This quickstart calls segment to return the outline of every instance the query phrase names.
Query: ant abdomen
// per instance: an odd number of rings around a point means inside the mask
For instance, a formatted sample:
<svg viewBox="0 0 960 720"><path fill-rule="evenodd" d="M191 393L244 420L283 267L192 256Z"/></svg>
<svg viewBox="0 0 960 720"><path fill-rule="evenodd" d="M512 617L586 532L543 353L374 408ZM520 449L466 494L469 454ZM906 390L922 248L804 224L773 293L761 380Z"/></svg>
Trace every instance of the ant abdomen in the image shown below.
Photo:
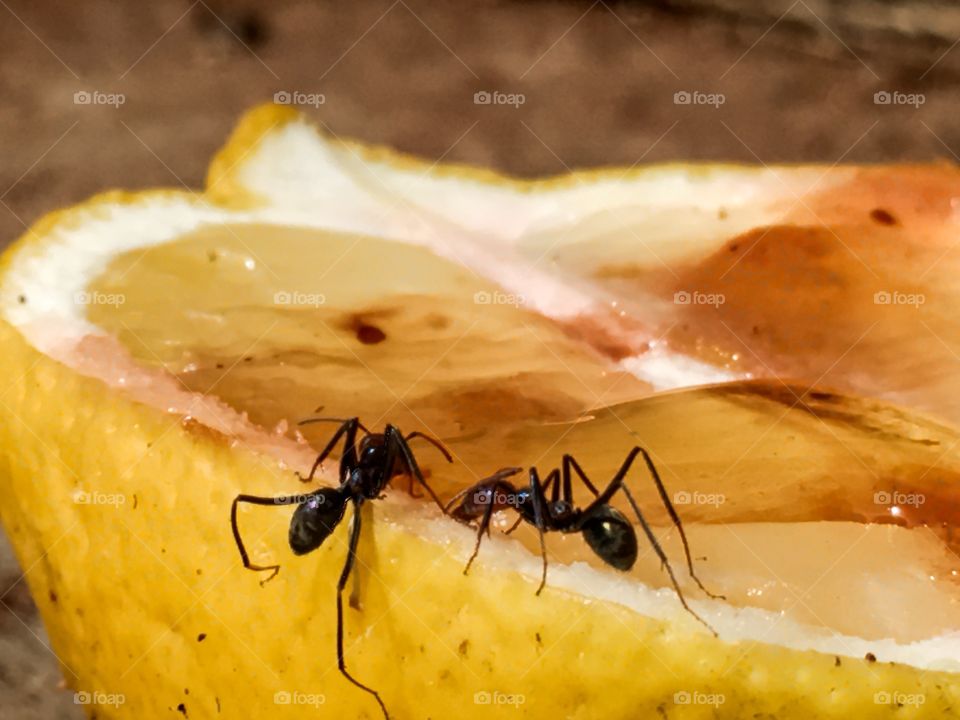
<svg viewBox="0 0 960 720"><path fill-rule="evenodd" d="M618 570L627 571L631 569L636 561L638 553L638 545L635 531L632 525L623 514L611 506L600 506L582 525L582 534L587 543L604 562Z"/></svg>
<svg viewBox="0 0 960 720"><path fill-rule="evenodd" d="M304 555L318 548L327 538L342 519L345 512L347 497L340 488L322 488L304 498L293 513L289 527L288 542L295 555Z"/></svg>

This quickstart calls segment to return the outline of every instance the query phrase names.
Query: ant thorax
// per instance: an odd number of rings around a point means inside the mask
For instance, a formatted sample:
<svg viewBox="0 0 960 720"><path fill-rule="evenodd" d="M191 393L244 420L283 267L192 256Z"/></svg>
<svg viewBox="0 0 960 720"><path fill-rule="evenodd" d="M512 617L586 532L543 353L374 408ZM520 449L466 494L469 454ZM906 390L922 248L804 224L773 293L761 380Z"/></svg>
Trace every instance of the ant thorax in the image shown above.
<svg viewBox="0 0 960 720"><path fill-rule="evenodd" d="M381 466L360 464L350 470L345 483L349 489L352 495L370 499L379 497L383 488L386 484L389 476L384 472Z"/></svg>
<svg viewBox="0 0 960 720"><path fill-rule="evenodd" d="M554 521L562 522L571 520L574 516L578 514L572 503L564 500L559 500L548 503L549 514Z"/></svg>

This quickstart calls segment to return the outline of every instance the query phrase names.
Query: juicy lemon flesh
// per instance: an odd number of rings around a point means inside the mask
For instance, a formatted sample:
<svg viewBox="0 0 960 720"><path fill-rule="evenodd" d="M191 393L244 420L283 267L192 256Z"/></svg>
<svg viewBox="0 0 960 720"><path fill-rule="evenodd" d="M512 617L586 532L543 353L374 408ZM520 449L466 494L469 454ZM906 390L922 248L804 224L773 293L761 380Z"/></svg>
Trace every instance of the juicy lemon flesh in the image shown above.
<svg viewBox="0 0 960 720"><path fill-rule="evenodd" d="M838 186L825 182L801 199L786 194L782 212L763 218L751 204L719 212L692 211L682 205L657 212L649 207L619 209L524 241L530 257L546 256L560 270L615 297L622 311L648 324L652 337L680 352L735 373L762 377L785 377L873 397L883 397L960 423L955 347L960 330L956 312L958 260L954 252L957 197L960 193L960 172L947 165L917 167L837 169L846 176Z"/></svg>
<svg viewBox="0 0 960 720"><path fill-rule="evenodd" d="M239 225L207 228L164 246L119 255L90 290L124 295L122 306L92 305L90 319L122 340L140 362L164 367L193 391L214 393L266 428L320 414L339 417L362 414L364 420L381 426L387 419L407 428L425 425L444 437L480 435L504 419L505 412L562 422L578 416L584 409L645 395L648 387L630 375L612 370L604 358L567 338L553 323L522 309L491 284L424 249L371 238L284 227Z"/></svg>
<svg viewBox="0 0 960 720"><path fill-rule="evenodd" d="M313 416L347 417L358 414L377 431L387 422L433 433L451 449L457 461L448 466L428 444L414 446L431 485L444 500L502 466L537 464L542 476L570 451L600 486L612 477L630 448L641 443L654 455L682 517L701 579L733 604L784 612L801 622L867 638L925 639L960 626L956 555L938 534L929 529L952 519L947 490L959 467L952 430L877 403L759 383L646 397L650 388L570 338L553 322L502 300L503 293L460 266L420 248L364 237L266 225L209 227L164 245L117 256L89 292L124 297L124 303L91 305L89 319L121 340L138 362L165 370L193 392L212 393L262 426L297 435L297 421ZM700 595L683 568L683 548L640 461L628 477L691 599ZM604 566L577 535L546 537L551 561ZM654 553L642 540L640 560L628 576L657 588L669 585ZM896 509L877 502L877 493L897 491L930 500ZM336 426L320 424L301 429L314 447L322 447ZM512 536L538 554L538 537L525 525ZM514 517L502 512L494 526L504 530ZM590 496L577 484L577 500L586 505ZM824 573L822 557L838 557ZM268 552L286 553L283 542Z"/></svg>

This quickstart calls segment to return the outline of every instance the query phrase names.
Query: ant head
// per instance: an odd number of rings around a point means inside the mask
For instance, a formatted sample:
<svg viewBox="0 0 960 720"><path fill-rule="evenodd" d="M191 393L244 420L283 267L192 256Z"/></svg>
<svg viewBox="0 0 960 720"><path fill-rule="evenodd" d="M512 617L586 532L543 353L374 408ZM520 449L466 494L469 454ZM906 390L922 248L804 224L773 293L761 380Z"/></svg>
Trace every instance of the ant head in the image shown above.
<svg viewBox="0 0 960 720"><path fill-rule="evenodd" d="M301 555L311 552L320 546L332 532L344 515L347 499L347 495L339 488L324 488L305 497L295 510L290 523L288 538L289 545L295 554Z"/></svg>
<svg viewBox="0 0 960 720"><path fill-rule="evenodd" d="M454 501L455 505L451 509L448 505L449 515L459 522L466 523L481 517L492 500L493 490L490 486L483 483L480 483L462 492Z"/></svg>
<svg viewBox="0 0 960 720"><path fill-rule="evenodd" d="M446 509L454 519L466 523L484 516L492 505L494 512L510 507L518 508L527 498L520 498L523 493L529 494L528 490L517 490L510 482L505 479L520 472L522 468L510 467L501 469L473 486L462 491L453 499Z"/></svg>
<svg viewBox="0 0 960 720"><path fill-rule="evenodd" d="M608 505L600 505L582 523L582 533L588 544L602 560L618 570L625 571L631 569L637 559L638 547L635 531L632 525L622 513Z"/></svg>

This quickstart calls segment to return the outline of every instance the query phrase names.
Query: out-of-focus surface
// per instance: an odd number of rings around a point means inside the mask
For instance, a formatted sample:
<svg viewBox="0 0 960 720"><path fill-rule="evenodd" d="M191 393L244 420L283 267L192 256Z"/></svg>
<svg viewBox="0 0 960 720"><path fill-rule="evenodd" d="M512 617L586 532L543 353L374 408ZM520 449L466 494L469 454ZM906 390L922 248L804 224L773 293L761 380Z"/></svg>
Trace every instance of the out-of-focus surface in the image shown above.
<svg viewBox="0 0 960 720"><path fill-rule="evenodd" d="M258 3L166 0L151 4L94 0L82 3L0 1L0 243L8 243L45 212L110 187L200 186L207 162L244 108L275 97L295 102L335 134L383 143L437 160L470 162L529 176L595 165L627 165L671 159L696 160L858 162L953 159L960 150L952 93L960 72L960 20L948 4L878 2L675 0L657 4L600 2L464 3L389 2L353 3L282 2ZM0 547L0 705L10 720L80 717L71 693L56 691L60 675L18 567L5 544Z"/></svg>

